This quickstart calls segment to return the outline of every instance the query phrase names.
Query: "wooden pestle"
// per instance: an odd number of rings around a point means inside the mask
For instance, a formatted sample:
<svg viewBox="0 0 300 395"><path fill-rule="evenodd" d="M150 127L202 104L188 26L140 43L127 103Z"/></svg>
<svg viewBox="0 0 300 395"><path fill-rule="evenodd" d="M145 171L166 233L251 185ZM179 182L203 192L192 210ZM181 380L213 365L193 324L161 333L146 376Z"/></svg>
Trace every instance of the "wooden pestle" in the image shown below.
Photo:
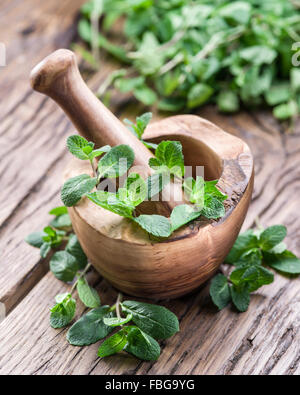
<svg viewBox="0 0 300 395"><path fill-rule="evenodd" d="M61 49L56 51L47 57L32 70L30 78L32 88L39 92L47 95L57 102L71 120L76 127L79 133L89 141L93 141L98 148L107 144L113 146L121 144L127 144L132 148L135 154L135 159L134 166L139 166L138 172L144 179L153 173L152 169L148 166L149 159L154 155L111 113L91 91L84 82L79 71L75 55L71 50ZM169 201L145 202L139 206L139 213L147 214L153 212L168 216L174 207L182 202L176 202L172 199ZM174 196L173 192L173 188L181 188L178 184L171 184L168 192L169 196Z"/></svg>

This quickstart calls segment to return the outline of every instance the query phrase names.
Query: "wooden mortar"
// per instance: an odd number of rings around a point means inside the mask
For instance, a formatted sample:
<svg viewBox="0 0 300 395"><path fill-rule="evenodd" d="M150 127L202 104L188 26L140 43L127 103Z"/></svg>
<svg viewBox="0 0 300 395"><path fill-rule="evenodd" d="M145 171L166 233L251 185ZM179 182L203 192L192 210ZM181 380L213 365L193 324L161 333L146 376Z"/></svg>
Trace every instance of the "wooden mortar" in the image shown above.
<svg viewBox="0 0 300 395"><path fill-rule="evenodd" d="M218 221L201 219L188 226L178 230L169 239L156 243L135 223L99 207L84 197L77 205L69 209L74 230L86 254L96 270L116 288L130 295L152 298L174 298L185 294L193 290L210 278L217 270L232 247L244 221L251 198L254 177L253 160L249 147L242 140L225 132L210 122L195 115L182 115L167 118L149 125L144 135L145 140L156 143L165 140L176 140L182 143L186 166L205 166L205 180L219 179L218 185L221 191L227 194L229 198L225 201L226 215ZM148 160L152 155L109 111L89 90L80 76L73 52L66 50L59 50L35 67L31 75L31 83L33 88L52 97L65 111L83 136L94 142L99 146L106 145L128 144L135 150L136 163L143 165L146 170L144 175L152 174L147 165ZM74 159L65 171L64 179L85 173L92 175L89 163ZM157 202L154 212L169 213L173 206L181 202ZM149 206L142 211L149 211Z"/></svg>

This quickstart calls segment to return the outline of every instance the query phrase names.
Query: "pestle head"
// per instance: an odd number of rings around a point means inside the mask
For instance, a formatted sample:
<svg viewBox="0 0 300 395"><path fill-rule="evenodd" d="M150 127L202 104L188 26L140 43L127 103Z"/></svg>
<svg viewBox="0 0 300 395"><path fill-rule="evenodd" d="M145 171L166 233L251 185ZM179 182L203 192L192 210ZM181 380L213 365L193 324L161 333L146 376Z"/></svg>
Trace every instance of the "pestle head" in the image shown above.
<svg viewBox="0 0 300 395"><path fill-rule="evenodd" d="M66 49L59 49L48 56L35 66L30 75L30 83L32 88L37 91L43 93L48 93L51 89L55 80L62 75L66 73L71 69L76 69L76 58L75 54L71 51Z"/></svg>

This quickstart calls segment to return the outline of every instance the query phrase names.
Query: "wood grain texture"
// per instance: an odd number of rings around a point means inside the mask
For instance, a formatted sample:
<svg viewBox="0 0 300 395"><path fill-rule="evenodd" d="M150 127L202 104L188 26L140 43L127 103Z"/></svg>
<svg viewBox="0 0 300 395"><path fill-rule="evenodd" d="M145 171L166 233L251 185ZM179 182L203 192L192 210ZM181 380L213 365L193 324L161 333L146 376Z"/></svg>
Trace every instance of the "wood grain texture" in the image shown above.
<svg viewBox="0 0 300 395"><path fill-rule="evenodd" d="M1 155L1 250L6 258L0 261L0 304L4 298L10 308L21 302L0 325L0 374L30 373L35 374L121 374L178 373L231 374L300 374L299 301L300 279L290 280L276 274L274 283L259 290L253 298L248 312L239 315L229 307L220 313L212 306L208 293L208 285L185 297L165 303L180 319L181 333L162 343L162 355L157 363L142 363L127 355L100 360L95 356L98 345L82 348L70 347L65 338L66 331L53 330L48 325L49 309L53 304L53 296L66 288L49 273L39 280L47 268L43 266L36 277L34 267L42 266L37 251L23 243L24 232L37 230L49 220L47 208L57 203L61 171L69 157L63 157L65 137L74 131L60 110L46 100L31 93L28 83L29 71L39 60L56 48L67 45L74 32L73 15L82 1L68 0L58 4L56 0L41 1L35 0L22 1L13 0L4 2L0 10L1 39L8 47L8 67L0 69L0 90L6 100L1 100L0 123ZM287 246L300 256L300 233L299 216L300 194L300 124L294 134L285 134L282 128L267 112L251 113L243 112L234 116L222 116L212 106L201 110L199 114L247 142L254 155L256 177L253 199L243 228L253 225L257 215L264 226L283 222L288 228ZM112 98L112 109L121 120L125 117L132 119L146 109L132 100L118 94ZM104 282L99 282L98 288L104 303L113 303L117 293ZM100 76L96 75L90 83L95 89L111 67L105 62ZM15 151L9 154L3 148L11 144ZM21 185L17 191L13 185L16 178Z"/></svg>

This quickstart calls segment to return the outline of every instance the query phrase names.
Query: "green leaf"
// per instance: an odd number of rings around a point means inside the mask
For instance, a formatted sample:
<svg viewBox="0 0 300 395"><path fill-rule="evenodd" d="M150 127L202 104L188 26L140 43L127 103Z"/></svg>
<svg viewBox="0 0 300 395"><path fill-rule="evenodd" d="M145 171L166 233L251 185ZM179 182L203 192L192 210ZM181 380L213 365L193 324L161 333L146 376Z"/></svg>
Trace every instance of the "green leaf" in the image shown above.
<svg viewBox="0 0 300 395"><path fill-rule="evenodd" d="M227 279L224 275L220 274L217 274L212 280L210 288L210 295L212 299L214 304L221 310L226 307L231 300L231 295L230 290Z"/></svg>
<svg viewBox="0 0 300 395"><path fill-rule="evenodd" d="M78 263L75 257L66 251L57 251L52 257L50 261L50 269L56 278L62 281L67 282L72 282L79 268Z"/></svg>
<svg viewBox="0 0 300 395"><path fill-rule="evenodd" d="M69 237L69 240L66 246L66 251L75 257L78 264L79 270L83 270L86 266L88 261L86 256L80 244L76 235L72 233Z"/></svg>
<svg viewBox="0 0 300 395"><path fill-rule="evenodd" d="M246 264L240 266L231 273L230 279L233 284L238 287L245 283L249 284L248 285L248 291L253 292L262 286L272 283L274 279L273 273L266 269L260 265L252 265Z"/></svg>
<svg viewBox="0 0 300 395"><path fill-rule="evenodd" d="M171 225L169 221L166 217L158 215L152 214L154 215L141 215L137 218L133 218L133 220L137 223L145 230L149 233L157 237L169 237L172 233L171 229Z"/></svg>
<svg viewBox="0 0 300 395"><path fill-rule="evenodd" d="M196 204L201 210L204 206L205 187L205 183L203 177L201 177L197 176L195 181L192 177L190 177L184 180L183 186L185 194L187 194L190 201L192 203Z"/></svg>
<svg viewBox="0 0 300 395"><path fill-rule="evenodd" d="M148 199L150 200L155 196L159 194L163 189L170 181L170 177L169 173L157 173L153 174L147 178L147 183Z"/></svg>
<svg viewBox="0 0 300 395"><path fill-rule="evenodd" d="M40 254L42 258L46 258L46 257L48 254L51 248L51 244L47 242L43 242L43 243L40 248Z"/></svg>
<svg viewBox="0 0 300 395"><path fill-rule="evenodd" d="M162 141L158 146L155 152L155 158L151 158L149 161L149 165L155 170L163 173L167 170L172 174L176 175L180 177L184 175L184 157L182 151L182 146L180 142L176 141Z"/></svg>
<svg viewBox="0 0 300 395"><path fill-rule="evenodd" d="M290 99L291 94L290 85L284 82L282 83L271 86L269 90L265 93L265 98L268 104L272 106L286 102Z"/></svg>
<svg viewBox="0 0 300 395"><path fill-rule="evenodd" d="M61 191L61 198L64 204L68 207L74 206L81 198L85 194L89 192L96 186L97 182L97 178L92 178L86 174L82 174L72 178L68 179L64 184Z"/></svg>
<svg viewBox="0 0 300 395"><path fill-rule="evenodd" d="M90 311L85 315L80 318L76 323L72 325L67 334L67 339L70 344L77 346L82 346L89 345L95 343L104 338L114 329L104 324L103 318L112 316L109 306L103 306L98 308L97 308Z"/></svg>
<svg viewBox="0 0 300 395"><path fill-rule="evenodd" d="M137 327L131 326L129 330L127 337L127 344L125 348L126 351L132 354L138 358L142 360L149 361L155 361L159 358L160 354L160 347L158 343L150 336Z"/></svg>
<svg viewBox="0 0 300 395"><path fill-rule="evenodd" d="M111 327L115 327L123 325L127 323L132 320L132 314L130 313L128 314L127 314L126 318L119 318L115 317L109 318L104 318L103 320L105 324Z"/></svg>
<svg viewBox="0 0 300 395"><path fill-rule="evenodd" d="M269 227L262 232L259 239L259 246L265 251L267 251L271 249L281 242L283 241L287 234L287 230L285 226L281 225L276 225Z"/></svg>
<svg viewBox="0 0 300 395"><path fill-rule="evenodd" d="M225 113L233 113L238 111L240 106L239 104L239 100L238 96L235 92L231 91L227 90L229 91L221 91L218 96L217 98L217 102L218 108L219 110Z"/></svg>
<svg viewBox="0 0 300 395"><path fill-rule="evenodd" d="M156 94L154 90L150 89L149 87L144 84L144 85L139 86L134 89L133 93L137 100L141 101L141 102L147 106L150 106L154 104L157 100L158 99Z"/></svg>
<svg viewBox="0 0 300 395"><path fill-rule="evenodd" d="M72 225L72 223L69 214L63 214L58 216L50 222L50 225L55 228L57 229L61 229L71 227Z"/></svg>
<svg viewBox="0 0 300 395"><path fill-rule="evenodd" d="M213 180L211 181L205 181L205 188L204 186L205 194L206 196L210 196L216 198L221 201L227 200L228 196L222 193L216 186L219 180ZM196 184L197 186L197 183Z"/></svg>
<svg viewBox="0 0 300 395"><path fill-rule="evenodd" d="M250 46L241 50L240 50L239 54L242 59L256 65L266 64L270 64L274 61L277 56L277 54L275 50L269 47L261 45L256 45L254 46Z"/></svg>
<svg viewBox="0 0 300 395"><path fill-rule="evenodd" d="M273 109L273 114L277 119L281 120L285 120L297 115L299 113L297 105L298 104L294 101L290 101L287 103L281 104L277 106Z"/></svg>
<svg viewBox="0 0 300 395"><path fill-rule="evenodd" d="M164 307L151 304L134 301L123 301L122 304L122 309L126 312L132 314L132 321L141 329L146 333L156 339L166 339L170 337L179 331L179 323L177 318L174 313Z"/></svg>
<svg viewBox="0 0 300 395"><path fill-rule="evenodd" d="M136 88L143 85L145 80L145 78L141 76L140 77L132 78L120 78L115 81L115 85L117 89L124 93L130 92L134 90Z"/></svg>
<svg viewBox="0 0 300 395"><path fill-rule="evenodd" d="M202 105L209 100L209 99L212 95L214 91L212 87L206 84L202 83L200 83L193 85L193 86L188 93L187 100L187 105L189 109L191 109Z"/></svg>
<svg viewBox="0 0 300 395"><path fill-rule="evenodd" d="M105 146L104 146L98 149L92 151L89 155L89 159L92 160L97 157L103 155L101 154L106 153L110 151L111 149L112 148L108 145L107 145Z"/></svg>
<svg viewBox="0 0 300 395"><path fill-rule="evenodd" d="M205 196L204 204L204 208L200 214L209 219L217 219L223 217L225 214L225 208L222 202L218 199L214 197L209 196Z"/></svg>
<svg viewBox="0 0 300 395"><path fill-rule="evenodd" d="M239 287L237 287L233 285L230 289L231 293L232 301L235 306L240 312L244 312L248 309L250 301L250 295L248 287L248 284L244 284L243 286Z"/></svg>
<svg viewBox="0 0 300 395"><path fill-rule="evenodd" d="M73 135L68 137L67 142L67 147L68 149L73 155L82 160L88 160L89 158L89 154L93 151L94 145L94 143L89 142L84 138L81 136L77 135Z"/></svg>
<svg viewBox="0 0 300 395"><path fill-rule="evenodd" d="M57 295L56 300L56 305L51 309L50 320L50 324L52 328L60 328L64 327L70 323L74 317L76 309L76 302L71 296L71 294L65 294L61 295Z"/></svg>
<svg viewBox="0 0 300 395"><path fill-rule="evenodd" d="M260 249L258 248L251 248L244 252L240 257L238 261L234 263L235 266L239 266L245 264L243 263L247 263L249 265L261 265L262 261L262 254Z"/></svg>
<svg viewBox="0 0 300 395"><path fill-rule="evenodd" d="M61 216L65 214L69 214L68 213L67 207L63 206L59 206L59 207L54 208L51 210L49 212L50 215L59 216Z"/></svg>
<svg viewBox="0 0 300 395"><path fill-rule="evenodd" d="M141 116L136 118L136 124L135 124L127 119L124 120L124 121L128 126L129 130L140 140L141 140L144 132L147 126L151 120L152 118L152 113L150 112L148 112L141 115Z"/></svg>
<svg viewBox="0 0 300 395"><path fill-rule="evenodd" d="M105 357L115 354L123 350L125 347L127 343L127 332L123 329L121 329L121 330L110 337L104 341L101 345L98 350L98 356L102 358Z"/></svg>
<svg viewBox="0 0 300 395"><path fill-rule="evenodd" d="M125 187L126 191L126 197L129 201L130 205L137 206L145 200L147 196L147 186L145 182L141 176L139 174L135 173L131 173L128 177L126 181Z"/></svg>
<svg viewBox="0 0 300 395"><path fill-rule="evenodd" d="M32 246L38 248L42 247L42 246L44 243L43 236L44 238L45 234L43 231L38 231L40 232L34 232L28 235L25 239L26 242Z"/></svg>
<svg viewBox="0 0 300 395"><path fill-rule="evenodd" d="M136 206L130 205L120 200L118 196L115 194L104 191L98 191L93 193L89 193L86 195L91 201L105 209L110 211L118 215L128 218L132 218L133 214L132 213Z"/></svg>
<svg viewBox="0 0 300 395"><path fill-rule="evenodd" d="M283 252L278 254L269 252L263 252L263 257L264 261L266 264L274 269L284 273L293 274L300 274L300 259L296 257L293 253L287 250Z"/></svg>
<svg viewBox="0 0 300 395"><path fill-rule="evenodd" d="M198 211L194 208L188 205L179 205L174 208L171 214L171 221L172 231L174 231L186 224L199 217L202 211Z"/></svg>
<svg viewBox="0 0 300 395"><path fill-rule="evenodd" d="M98 178L115 178L120 177L126 173L132 165L134 161L134 152L129 146L125 145L119 145L114 147L107 153L102 157L98 163L98 168L99 174Z"/></svg>
<svg viewBox="0 0 300 395"><path fill-rule="evenodd" d="M219 12L220 16L221 16L229 20L229 21L233 21L238 24L243 24L241 25L247 24L250 18L251 14L251 6L252 5L247 2L241 1L238 1L234 2L230 2L222 7Z"/></svg>
<svg viewBox="0 0 300 395"><path fill-rule="evenodd" d="M85 306L89 308L95 308L100 306L100 298L98 292L93 288L89 286L85 278L81 278L78 280L77 287L78 295L80 299Z"/></svg>
<svg viewBox="0 0 300 395"><path fill-rule="evenodd" d="M239 261L240 257L248 250L252 248L255 248L259 246L257 237L253 234L253 230L249 230L239 235L234 244L231 250L225 259L225 262L230 264L234 264Z"/></svg>

